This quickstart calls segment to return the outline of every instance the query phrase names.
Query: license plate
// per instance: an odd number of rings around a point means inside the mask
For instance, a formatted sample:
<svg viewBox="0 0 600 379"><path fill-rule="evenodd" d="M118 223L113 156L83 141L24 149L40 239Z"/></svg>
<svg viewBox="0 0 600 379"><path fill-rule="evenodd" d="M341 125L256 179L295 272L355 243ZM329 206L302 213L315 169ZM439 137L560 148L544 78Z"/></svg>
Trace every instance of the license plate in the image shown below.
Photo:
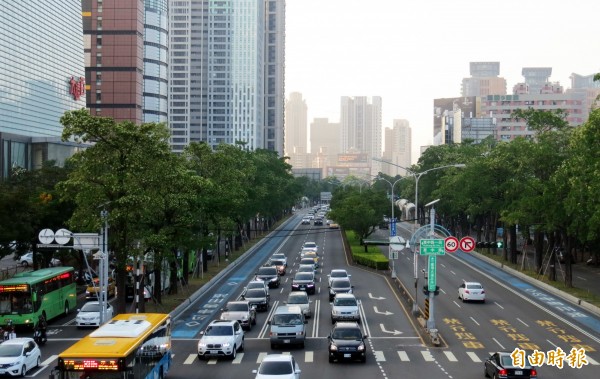
<svg viewBox="0 0 600 379"><path fill-rule="evenodd" d="M344 358L350 358L351 356L351 354L344 354Z"/></svg>
<svg viewBox="0 0 600 379"><path fill-rule="evenodd" d="M282 342L286 343L290 343L290 339L286 339Z"/></svg>
<svg viewBox="0 0 600 379"><path fill-rule="evenodd" d="M523 371L521 370L515 370L515 375L523 375Z"/></svg>
<svg viewBox="0 0 600 379"><path fill-rule="evenodd" d="M218 354L218 350L210 350L209 353L212 354Z"/></svg>

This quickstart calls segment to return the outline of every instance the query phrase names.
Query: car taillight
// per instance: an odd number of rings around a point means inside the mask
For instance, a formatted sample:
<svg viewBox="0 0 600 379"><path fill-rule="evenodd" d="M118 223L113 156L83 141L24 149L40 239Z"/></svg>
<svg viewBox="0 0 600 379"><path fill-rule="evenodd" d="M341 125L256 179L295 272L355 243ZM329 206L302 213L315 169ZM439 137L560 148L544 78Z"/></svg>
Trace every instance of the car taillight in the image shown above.
<svg viewBox="0 0 600 379"><path fill-rule="evenodd" d="M481 294L484 294L485 292L485 290L481 290Z"/></svg>
<svg viewBox="0 0 600 379"><path fill-rule="evenodd" d="M468 290L463 291L468 294L471 292Z"/></svg>
<svg viewBox="0 0 600 379"><path fill-rule="evenodd" d="M530 371L530 378L534 378L537 377L537 370L532 368Z"/></svg>
<svg viewBox="0 0 600 379"><path fill-rule="evenodd" d="M499 370L498 374L499 376L503 376L506 377L508 373L506 369L503 369Z"/></svg>

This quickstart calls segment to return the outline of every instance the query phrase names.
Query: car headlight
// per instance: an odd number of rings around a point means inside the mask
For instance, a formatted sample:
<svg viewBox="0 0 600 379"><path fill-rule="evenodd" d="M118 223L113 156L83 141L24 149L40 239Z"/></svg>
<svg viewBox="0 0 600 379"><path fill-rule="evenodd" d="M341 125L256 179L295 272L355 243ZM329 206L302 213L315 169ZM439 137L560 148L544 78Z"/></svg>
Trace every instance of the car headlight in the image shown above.
<svg viewBox="0 0 600 379"><path fill-rule="evenodd" d="M244 321L248 320L249 316L248 315L244 315L242 318L242 321Z"/></svg>
<svg viewBox="0 0 600 379"><path fill-rule="evenodd" d="M205 348L207 344L205 342L199 341L198 346L200 348Z"/></svg>
<svg viewBox="0 0 600 379"><path fill-rule="evenodd" d="M359 345L357 350L360 351L364 351L365 349L365 345L363 344L361 344Z"/></svg>
<svg viewBox="0 0 600 379"><path fill-rule="evenodd" d="M335 344L331 344L329 349L332 351L337 351L338 348L337 347Z"/></svg>
<svg viewBox="0 0 600 379"><path fill-rule="evenodd" d="M221 345L224 347L230 347L231 345L231 343L230 342L226 342Z"/></svg>

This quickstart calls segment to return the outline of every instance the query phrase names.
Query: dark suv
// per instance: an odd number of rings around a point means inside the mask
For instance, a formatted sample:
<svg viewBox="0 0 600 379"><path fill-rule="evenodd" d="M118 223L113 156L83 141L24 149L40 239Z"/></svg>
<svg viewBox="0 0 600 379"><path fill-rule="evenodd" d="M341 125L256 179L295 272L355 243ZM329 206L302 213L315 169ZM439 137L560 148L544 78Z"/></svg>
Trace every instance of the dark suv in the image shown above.
<svg viewBox="0 0 600 379"><path fill-rule="evenodd" d="M294 277L292 282L291 291L305 291L309 294L315 294L316 290L314 273L301 272L297 272Z"/></svg>
<svg viewBox="0 0 600 379"><path fill-rule="evenodd" d="M351 360L359 360L363 363L366 362L366 353L367 348L365 340L368 336L363 334L358 323L352 322L337 322L328 337L328 348L329 362L332 363L336 360L340 361L344 359Z"/></svg>
<svg viewBox="0 0 600 379"><path fill-rule="evenodd" d="M336 278L331 280L329 288L329 301L331 302L335 298L336 294L341 293L353 293L354 286L352 286L348 278Z"/></svg>
<svg viewBox="0 0 600 379"><path fill-rule="evenodd" d="M280 280L278 271L276 266L264 266L260 267L256 273L255 280L262 280L267 283L269 288L278 288L280 285Z"/></svg>

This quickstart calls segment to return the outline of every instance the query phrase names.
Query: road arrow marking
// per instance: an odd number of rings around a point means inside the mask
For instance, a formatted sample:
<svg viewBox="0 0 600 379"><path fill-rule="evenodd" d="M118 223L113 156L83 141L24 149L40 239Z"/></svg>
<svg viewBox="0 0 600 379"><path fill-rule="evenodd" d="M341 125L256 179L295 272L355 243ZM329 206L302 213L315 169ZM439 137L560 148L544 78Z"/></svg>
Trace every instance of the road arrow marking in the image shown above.
<svg viewBox="0 0 600 379"><path fill-rule="evenodd" d="M403 332L395 330L393 331L389 331L385 329L384 324L380 324L380 329L381 327L382 332L390 334L393 334L394 336L402 334Z"/></svg>
<svg viewBox="0 0 600 379"><path fill-rule="evenodd" d="M388 315L392 315L393 313L388 311L382 312L380 312L376 306L372 307L374 308L374 312L379 314L383 314L387 316Z"/></svg>
<svg viewBox="0 0 600 379"><path fill-rule="evenodd" d="M375 297L370 293L368 294L371 299L380 300L385 300L385 298L383 297Z"/></svg>

